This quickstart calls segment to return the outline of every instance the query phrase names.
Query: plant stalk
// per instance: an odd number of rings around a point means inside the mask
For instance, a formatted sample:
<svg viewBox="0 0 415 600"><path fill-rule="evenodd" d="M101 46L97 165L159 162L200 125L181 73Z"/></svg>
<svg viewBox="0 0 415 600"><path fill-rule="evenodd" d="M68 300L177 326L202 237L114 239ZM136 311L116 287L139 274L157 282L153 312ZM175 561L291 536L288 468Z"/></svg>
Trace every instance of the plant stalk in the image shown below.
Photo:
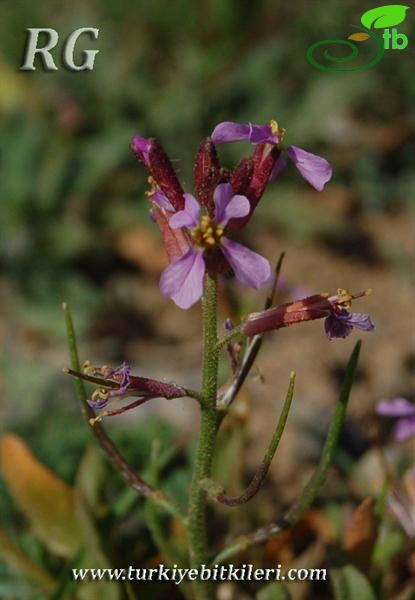
<svg viewBox="0 0 415 600"><path fill-rule="evenodd" d="M202 394L204 402L201 406L201 412L200 431L192 480L190 491L188 521L188 534L190 550L190 567L199 569L202 564L209 564L209 555L207 535L207 494L201 485L201 481L211 477L212 466L216 433L216 420L217 412L216 408L219 349L217 345L217 282L215 277L206 274L204 296L202 301L203 313L203 367ZM214 596L212 583L208 581L194 581L195 600L212 600Z"/></svg>

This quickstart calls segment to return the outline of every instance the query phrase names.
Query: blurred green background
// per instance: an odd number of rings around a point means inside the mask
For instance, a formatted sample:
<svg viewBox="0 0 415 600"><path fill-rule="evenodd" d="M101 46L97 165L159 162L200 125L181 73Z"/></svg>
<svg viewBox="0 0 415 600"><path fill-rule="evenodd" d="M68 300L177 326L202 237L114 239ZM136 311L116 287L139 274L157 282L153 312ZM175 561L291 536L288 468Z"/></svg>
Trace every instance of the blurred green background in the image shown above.
<svg viewBox="0 0 415 600"><path fill-rule="evenodd" d="M128 149L132 134L158 137L168 152L187 191L192 191L192 167L198 144L222 120L265 123L274 118L287 129L287 141L327 157L333 164L334 179L323 194L316 193L289 167L264 197L246 241L273 261L285 249L284 295L286 299L300 288L307 292L334 291L341 286L357 289L374 288L374 296L356 310L372 312L378 331L367 339L351 417L359 431L375 428L374 404L384 397L413 394L415 353L409 322L414 317L411 262L414 256L415 118L414 35L412 10L398 29L410 38L406 50L386 51L382 61L372 68L352 73L326 73L311 66L305 55L310 45L325 38L346 39L370 3L334 0L305 2L215 0L163 2L157 0L20 1L0 5L0 248L1 428L16 432L26 440L38 458L71 484L90 435L81 419L71 385L60 371L68 363L61 305L66 300L72 308L81 342L82 359L114 364L128 359L141 374L164 376L197 386L200 354L198 308L184 313L159 295L157 285L165 260L158 233L148 218L146 175ZM291 470L303 457L295 432L316 429L315 413L323 414L332 401L353 340L329 345L317 323L278 339L277 348L271 341L260 364L268 383L261 389L255 381L252 396L262 395L264 408L254 410L251 440L264 428L292 368L299 372L297 426L275 477L297 489ZM154 436L178 446L181 457L170 471L170 485L181 493L189 476L182 448L195 429L195 414L184 404L177 409L158 405L125 422L122 418L109 424L113 435L136 464L145 466ZM57 53L58 72L20 72L27 27L54 27L60 34L59 50L70 31L85 26L100 28L98 41L79 40L79 48L99 49L93 72L70 72L62 67ZM134 499L124 495L120 481L107 468L106 501L111 507L105 518L112 526L121 513L124 520L114 535L116 549L129 543L126 528ZM48 561L30 539L2 482L0 508L5 527L34 558ZM238 288L242 300L222 304L222 319L233 310L245 312L261 305L263 298ZM250 148L238 144L220 152L229 167ZM4 567L5 597L14 597L15 578ZM146 526L136 517L133 530L140 533ZM360 51L371 57L370 41ZM136 549L136 562L146 555Z"/></svg>

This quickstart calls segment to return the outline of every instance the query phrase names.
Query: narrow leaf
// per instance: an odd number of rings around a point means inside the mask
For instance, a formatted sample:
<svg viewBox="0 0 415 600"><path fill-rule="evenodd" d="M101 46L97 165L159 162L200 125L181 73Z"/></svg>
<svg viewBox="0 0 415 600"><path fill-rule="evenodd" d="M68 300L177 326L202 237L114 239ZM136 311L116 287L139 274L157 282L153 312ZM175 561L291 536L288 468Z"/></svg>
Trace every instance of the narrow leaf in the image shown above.
<svg viewBox="0 0 415 600"><path fill-rule="evenodd" d="M107 511L101 500L101 493L105 479L106 471L102 453L100 453L97 447L91 444L87 446L78 468L75 487L89 508L95 516L102 516Z"/></svg>
<svg viewBox="0 0 415 600"><path fill-rule="evenodd" d="M334 596L335 600L376 600L374 592L367 578L355 567L351 565L348 565L344 567L330 570L330 574L334 590Z"/></svg>

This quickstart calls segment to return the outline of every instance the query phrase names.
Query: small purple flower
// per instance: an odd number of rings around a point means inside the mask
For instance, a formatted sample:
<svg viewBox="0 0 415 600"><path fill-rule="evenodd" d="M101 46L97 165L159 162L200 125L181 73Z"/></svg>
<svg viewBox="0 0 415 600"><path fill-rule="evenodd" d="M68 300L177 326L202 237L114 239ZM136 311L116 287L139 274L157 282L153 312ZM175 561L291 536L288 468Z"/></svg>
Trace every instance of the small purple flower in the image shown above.
<svg viewBox="0 0 415 600"><path fill-rule="evenodd" d="M250 201L243 195L233 195L232 186L228 183L221 183L215 189L213 197L215 209L215 213L213 217L205 215L200 218L201 207L195 198L190 194L184 194L185 202L184 210L176 212L170 219L169 224L172 229L183 228L189 230L193 244L184 256L172 263L164 270L160 282L160 287L162 294L173 300L179 307L187 309L200 299L203 293L203 279L206 269L205 254L219 249L234 272L236 277L241 283L258 288L270 278L271 270L268 261L264 258L238 243L224 237L226 226L231 219L244 217L250 212Z"/></svg>
<svg viewBox="0 0 415 600"><path fill-rule="evenodd" d="M246 140L254 144L265 142L276 145L282 150L285 150L289 158L294 164L302 176L308 183L318 191L322 191L326 183L331 179L332 173L332 169L330 163L324 158L309 152L296 146L288 146L286 149L283 141L285 133L285 129L280 129L276 121L272 120L269 125L240 124L232 122L222 122L215 128L212 134L212 139L215 144L219 144ZM270 180L275 179L278 174L286 167L286 159L281 155L277 161L271 174Z"/></svg>
<svg viewBox="0 0 415 600"><path fill-rule="evenodd" d="M371 294L371 289L365 291L357 294L350 294L347 290L340 288L337 294L327 299L331 306L330 314L326 318L324 322L325 333L330 341L340 338L346 338L352 331L354 327L366 332L372 332L375 328L370 316L366 314L350 312L352 300L367 295Z"/></svg>
<svg viewBox="0 0 415 600"><path fill-rule="evenodd" d="M330 341L340 338L346 338L352 331L354 327L363 331L369 332L373 331L375 327L369 315L360 313L353 313L346 310L338 310L334 309L331 313L325 320L324 325L326 334Z"/></svg>
<svg viewBox="0 0 415 600"><path fill-rule="evenodd" d="M324 323L326 335L331 340L348 337L354 327L369 332L374 329L374 325L369 315L358 313L353 313L349 311L353 300L369 294L371 290L353 294L344 289L340 288L337 294L331 297L327 294L318 294L283 304L258 313L253 313L246 318L241 326L241 331L244 335L251 336L261 334L271 330L278 329L302 322L324 318Z"/></svg>
<svg viewBox="0 0 415 600"><path fill-rule="evenodd" d="M93 366L89 361L85 361L82 373L68 368L67 373L89 382L94 383L99 385L88 400L88 404L95 409L100 409L105 407L108 403L114 399L123 399L132 396L138 397L135 401L119 408L101 413L100 417L118 415L142 404L153 398L162 397L168 399L179 398L187 395L186 390L174 384L138 376L131 375L130 367L125 363L114 369L104 366L98 368Z"/></svg>
<svg viewBox="0 0 415 600"><path fill-rule="evenodd" d="M398 397L391 400L383 400L377 405L376 412L380 415L398 418L394 428L394 436L396 440L401 441L415 435L415 404L402 397Z"/></svg>

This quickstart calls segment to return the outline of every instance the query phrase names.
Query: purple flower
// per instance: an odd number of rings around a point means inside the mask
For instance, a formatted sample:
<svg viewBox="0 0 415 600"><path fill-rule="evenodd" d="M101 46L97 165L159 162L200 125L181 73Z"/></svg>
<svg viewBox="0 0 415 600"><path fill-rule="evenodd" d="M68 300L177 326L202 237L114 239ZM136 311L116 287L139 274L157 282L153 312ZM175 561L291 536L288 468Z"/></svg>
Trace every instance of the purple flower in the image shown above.
<svg viewBox="0 0 415 600"><path fill-rule="evenodd" d="M346 310L338 310L334 309L331 313L325 320L324 325L326 334L330 341L339 338L346 338L352 331L355 328L368 332L373 331L375 327L369 315L360 313L353 313Z"/></svg>
<svg viewBox="0 0 415 600"><path fill-rule="evenodd" d="M286 153L301 174L304 179L318 191L322 191L326 183L331 179L332 171L330 163L325 159L309 152L296 146L289 146L285 148L283 141L285 130L279 128L277 122L272 120L269 125L240 124L232 122L222 122L215 128L212 134L212 139L215 144L219 144L244 140L247 140L253 144L265 142L276 145L282 150L286 150ZM275 179L278 174L286 167L286 159L281 155L277 161L271 174L270 180Z"/></svg>
<svg viewBox="0 0 415 600"><path fill-rule="evenodd" d="M98 368L93 366L89 361L85 361L82 373L71 369L66 370L69 374L77 377L89 382L94 383L99 385L88 400L88 404L95 409L99 409L103 408L113 399L122 399L132 396L139 397L133 402L125 406L109 411L105 411L101 416L110 416L117 415L142 404L153 398L162 397L168 399L178 398L186 396L186 390L174 384L138 376L131 375L130 367L125 363L114 369L105 366Z"/></svg>
<svg viewBox="0 0 415 600"><path fill-rule="evenodd" d="M337 294L331 297L327 294L318 294L274 307L258 313L253 313L246 318L242 324L241 331L244 335L251 336L263 333L270 330L279 329L294 324L317 319L324 318L324 323L326 335L331 340L348 337L354 327L369 332L374 329L374 325L369 315L349 312L352 300L369 294L370 290L353 295L344 289L339 289Z"/></svg>
<svg viewBox="0 0 415 600"><path fill-rule="evenodd" d="M177 212L169 219L169 224L172 229L184 228L190 231L193 244L183 257L172 263L164 270L160 282L160 287L162 294L171 299L180 307L185 309L191 306L200 299L203 293L203 280L206 269L205 256L213 251L220 250L234 272L236 277L241 283L258 288L270 278L271 270L268 261L264 258L238 243L224 237L226 226L231 219L244 217L250 210L249 200L243 195L233 195L232 186L228 183L223 183L216 187L213 196L215 211L213 218L207 215L200 217L201 207L195 198L190 194L184 194L185 202L185 209Z"/></svg>
<svg viewBox="0 0 415 600"><path fill-rule="evenodd" d="M394 436L396 440L401 441L415 435L415 404L402 397L399 397L392 400L383 400L377 405L376 412L380 415L394 417L398 419L394 428Z"/></svg>

